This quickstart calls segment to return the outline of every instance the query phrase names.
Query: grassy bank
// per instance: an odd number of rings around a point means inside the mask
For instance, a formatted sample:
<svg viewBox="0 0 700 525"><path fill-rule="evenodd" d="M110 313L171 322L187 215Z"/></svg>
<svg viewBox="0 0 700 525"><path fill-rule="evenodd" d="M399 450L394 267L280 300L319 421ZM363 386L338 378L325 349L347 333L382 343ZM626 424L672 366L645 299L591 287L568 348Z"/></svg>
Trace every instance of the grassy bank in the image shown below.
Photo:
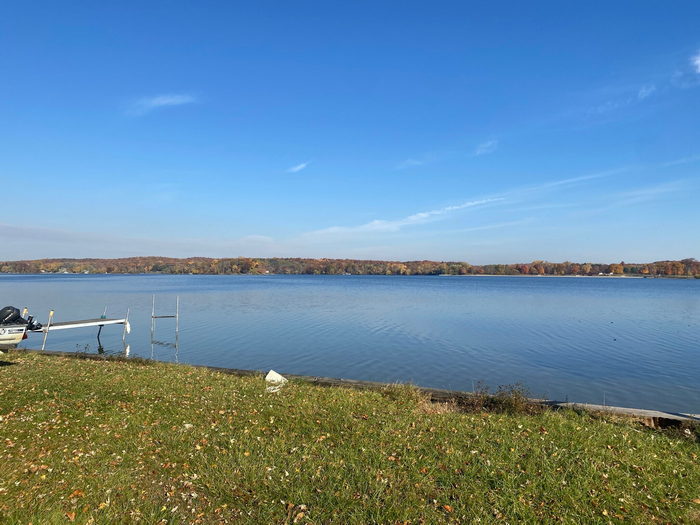
<svg viewBox="0 0 700 525"><path fill-rule="evenodd" d="M0 372L0 521L6 523L166 522L335 523L392 523L561 521L584 523L631 522L693 522L700 519L700 448L695 431L658 432L629 421L568 412L546 412L535 414L463 413L452 407L427 404L413 389L398 387L379 393L292 383L276 394L265 393L262 379L233 377L188 367L159 364L79 360L19 353L4 356Z"/></svg>

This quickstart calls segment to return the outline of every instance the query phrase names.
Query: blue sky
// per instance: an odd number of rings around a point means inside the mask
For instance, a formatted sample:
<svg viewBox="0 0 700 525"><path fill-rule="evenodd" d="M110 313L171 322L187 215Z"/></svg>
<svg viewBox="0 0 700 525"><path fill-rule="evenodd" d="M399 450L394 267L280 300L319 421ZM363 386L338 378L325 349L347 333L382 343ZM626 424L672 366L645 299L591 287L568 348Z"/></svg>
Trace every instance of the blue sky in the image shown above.
<svg viewBox="0 0 700 525"><path fill-rule="evenodd" d="M0 166L4 186L0 224L0 259L53 257L188 256L275 256L463 260L475 263L532 261L646 261L700 256L700 2L656 2L299 2L7 2L0 18Z"/></svg>

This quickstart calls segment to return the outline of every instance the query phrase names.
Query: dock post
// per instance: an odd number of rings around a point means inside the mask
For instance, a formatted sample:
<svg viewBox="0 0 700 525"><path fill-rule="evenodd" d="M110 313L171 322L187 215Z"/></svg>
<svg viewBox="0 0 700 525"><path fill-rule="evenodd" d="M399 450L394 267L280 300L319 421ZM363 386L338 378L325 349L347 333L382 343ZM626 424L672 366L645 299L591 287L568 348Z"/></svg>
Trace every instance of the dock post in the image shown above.
<svg viewBox="0 0 700 525"><path fill-rule="evenodd" d="M43 351L45 350L45 346L48 334L54 314L54 310L50 310L48 319L44 334L44 336L41 349Z"/></svg>
<svg viewBox="0 0 700 525"><path fill-rule="evenodd" d="M152 305L151 326L151 339L153 339L155 328L155 294L153 294L152 299Z"/></svg>
<svg viewBox="0 0 700 525"><path fill-rule="evenodd" d="M125 319L122 337L123 344L125 344L127 331L129 331L129 314L130 310L128 307Z"/></svg>
<svg viewBox="0 0 700 525"><path fill-rule="evenodd" d="M152 302L151 327L151 359L154 359L154 350L156 345L160 345L170 347L174 347L176 351L176 362L178 359L177 355L179 348L179 319L180 303L179 296L176 296L176 308L174 314L162 315L157 315L155 307L155 295L153 295ZM176 326L175 327L175 344L161 341L157 341L155 338L156 320L165 318L175 319Z"/></svg>
<svg viewBox="0 0 700 525"><path fill-rule="evenodd" d="M151 359L154 359L154 346L155 324L155 293L152 296L152 304L151 327L150 334L151 348Z"/></svg>
<svg viewBox="0 0 700 525"><path fill-rule="evenodd" d="M175 359L176 363L179 363L179 306L179 296L176 296L176 323L175 346Z"/></svg>

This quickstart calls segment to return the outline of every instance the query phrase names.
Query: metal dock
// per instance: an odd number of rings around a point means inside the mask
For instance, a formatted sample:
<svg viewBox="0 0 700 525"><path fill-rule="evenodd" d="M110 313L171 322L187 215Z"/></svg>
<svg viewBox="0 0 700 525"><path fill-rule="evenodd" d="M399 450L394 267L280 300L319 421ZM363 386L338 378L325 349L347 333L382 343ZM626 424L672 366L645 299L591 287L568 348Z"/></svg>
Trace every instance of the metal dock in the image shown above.
<svg viewBox="0 0 700 525"><path fill-rule="evenodd" d="M33 330L33 332L43 333L42 352L45 348L49 331L78 328L91 327L98 327L97 339L98 341L98 350L101 349L100 334L103 326L108 325L123 324L122 341L125 346L125 351L128 355L126 344L126 335L130 333L129 314L128 308L125 318L113 319L106 318L106 307L105 312L102 317L93 319L71 321L53 322L54 310L50 310L47 324L38 330Z"/></svg>
<svg viewBox="0 0 700 525"><path fill-rule="evenodd" d="M101 326L105 325L124 324L127 322L127 318L117 319L106 319L96 318L98 319L78 320L74 321L56 322L49 325L45 326L38 330L34 330L34 332L45 332L57 330L66 329Z"/></svg>

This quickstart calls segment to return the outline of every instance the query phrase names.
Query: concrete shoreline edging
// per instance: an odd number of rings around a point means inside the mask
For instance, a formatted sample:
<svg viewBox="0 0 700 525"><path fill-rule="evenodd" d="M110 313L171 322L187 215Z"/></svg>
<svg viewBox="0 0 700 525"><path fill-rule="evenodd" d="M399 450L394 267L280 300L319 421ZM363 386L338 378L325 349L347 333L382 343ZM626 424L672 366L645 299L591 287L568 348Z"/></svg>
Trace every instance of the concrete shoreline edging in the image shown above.
<svg viewBox="0 0 700 525"><path fill-rule="evenodd" d="M593 413L597 412L639 419L646 425L653 428L662 428L680 425L685 422L700 424L700 414L695 414L613 406L540 399L531 399L528 401L553 409L570 409L581 410ZM339 378L334 378L281 373L284 377L322 387L341 387L362 390L382 390L394 385L403 383L388 383ZM131 358L115 355L29 349L14 349L13 352L35 353L39 355L101 361L122 361L139 360L166 364L170 363L141 358ZM466 403L474 398L475 394L471 392L431 388L414 385L421 393L429 396L430 400L437 403L444 402ZM206 369L214 372L241 377L265 377L265 372L260 370L238 369L205 365L185 364L195 368Z"/></svg>

